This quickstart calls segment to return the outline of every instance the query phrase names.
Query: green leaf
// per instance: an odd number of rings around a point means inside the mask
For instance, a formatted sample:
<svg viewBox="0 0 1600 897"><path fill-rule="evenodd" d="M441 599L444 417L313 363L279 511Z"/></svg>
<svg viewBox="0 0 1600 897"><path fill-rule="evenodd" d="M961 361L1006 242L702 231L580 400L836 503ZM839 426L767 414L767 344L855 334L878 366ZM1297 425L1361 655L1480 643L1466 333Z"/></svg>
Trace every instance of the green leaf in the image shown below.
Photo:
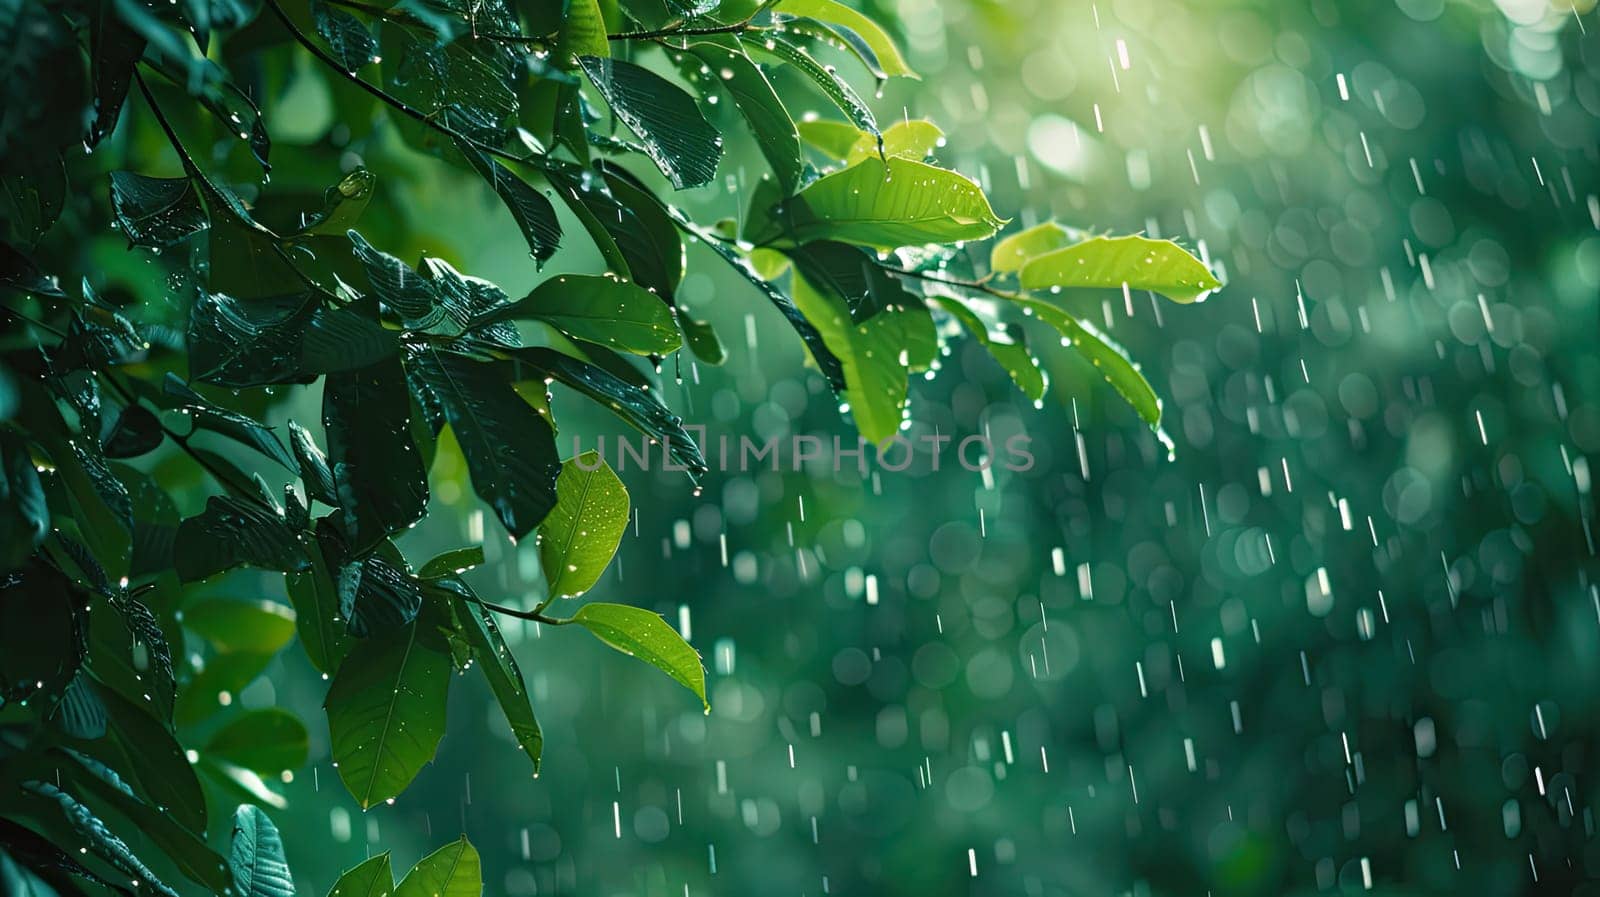
<svg viewBox="0 0 1600 897"><path fill-rule="evenodd" d="M188 415L195 428L215 433L258 451L293 473L298 471L297 462L268 427L251 418L210 403L169 371L163 383L164 392L179 399L183 413Z"/></svg>
<svg viewBox="0 0 1600 897"><path fill-rule="evenodd" d="M530 347L509 352L519 365L527 369L521 376L557 381L605 407L622 420L639 431L665 444L671 458L696 478L706 472L707 466L699 448L679 417L648 392L597 366L545 347Z"/></svg>
<svg viewBox="0 0 1600 897"><path fill-rule="evenodd" d="M872 111L847 82L829 67L822 66L803 49L783 37L774 37L765 41L750 42L746 47L764 56L791 66L807 79L860 130L876 136L881 132Z"/></svg>
<svg viewBox="0 0 1600 897"><path fill-rule="evenodd" d="M538 531L539 555L551 596L574 597L592 588L614 556L628 522L629 502L627 490L611 468L597 452L591 451L564 462L557 486L558 502Z"/></svg>
<svg viewBox="0 0 1600 897"><path fill-rule="evenodd" d="M294 234L296 238L319 235L335 236L344 234L357 223L375 193L376 176L364 167L358 167L342 177L338 183L324 191L324 208L309 219L303 227ZM341 10L318 3L314 7L321 8L325 7L338 14L345 15Z"/></svg>
<svg viewBox="0 0 1600 897"><path fill-rule="evenodd" d="M405 568L391 542L379 546L380 552L342 569L339 585L341 615L348 619L348 632L360 639L379 633L390 632L415 620L422 606L422 584Z"/></svg>
<svg viewBox="0 0 1600 897"><path fill-rule="evenodd" d="M852 165L869 158L907 158L917 161L921 161L932 155L944 140L943 131L931 122L924 120L900 120L882 132L881 144L869 134L860 134L854 144L848 148L843 158L847 165Z"/></svg>
<svg viewBox="0 0 1600 897"><path fill-rule="evenodd" d="M888 250L904 246L983 239L993 234L1005 222L996 217L979 186L958 173L904 158L890 158L887 163L873 157L819 179L780 207L779 218L798 242L828 239Z"/></svg>
<svg viewBox="0 0 1600 897"><path fill-rule="evenodd" d="M559 35L555 54L557 62L564 66L574 66L584 56L608 57L610 53L606 24L602 15L598 0L570 0Z"/></svg>
<svg viewBox="0 0 1600 897"><path fill-rule="evenodd" d="M131 244L169 249L208 227L208 221L199 197L189 178L155 178L128 171L114 171L110 174L112 206L118 225Z"/></svg>
<svg viewBox="0 0 1600 897"><path fill-rule="evenodd" d="M712 366L721 366L727 360L727 350L720 337L709 322L693 318L686 309L679 308L677 318L684 337L684 342L698 360Z"/></svg>
<svg viewBox="0 0 1600 897"><path fill-rule="evenodd" d="M918 77L905 61L895 43L881 27L869 17L834 0L783 0L773 7L774 11L793 16L810 18L859 37L868 47L886 75L914 78Z"/></svg>
<svg viewBox="0 0 1600 897"><path fill-rule="evenodd" d="M492 311L475 320L473 326L520 318L531 318L546 322L570 337L638 354L666 354L680 347L681 338L670 308L659 298L637 285L608 276L592 275L559 275L543 283L515 303Z"/></svg>
<svg viewBox="0 0 1600 897"><path fill-rule="evenodd" d="M1009 332L991 333L983 320L963 301L952 296L941 295L934 298L940 307L957 319L1006 371L1022 392L1035 403L1043 398L1048 382L1045 373L1020 340L1020 330L1015 337Z"/></svg>
<svg viewBox="0 0 1600 897"><path fill-rule="evenodd" d="M178 574L185 581L197 581L242 564L286 572L300 572L309 566L303 546L282 515L259 505L224 496L211 496L203 513L184 520L179 526L175 551L175 563Z"/></svg>
<svg viewBox="0 0 1600 897"><path fill-rule="evenodd" d="M309 750L309 738L305 727L295 715L278 708L265 708L248 711L227 723L207 740L202 751L264 775L276 775L285 770L297 769L305 763Z"/></svg>
<svg viewBox="0 0 1600 897"><path fill-rule="evenodd" d="M552 256L558 247L562 232L554 207L547 197L492 158L469 144L456 140L456 148L501 199L522 232L533 257L541 264Z"/></svg>
<svg viewBox="0 0 1600 897"><path fill-rule="evenodd" d="M607 645L625 654L636 657L660 669L699 697L709 713L709 704L706 699L704 670L697 652L669 625L656 613L638 608L618 604L592 603L580 608L569 621L582 626Z"/></svg>
<svg viewBox="0 0 1600 897"><path fill-rule="evenodd" d="M998 241L991 250L990 267L996 273L1015 273L1034 258L1067 246L1084 238L1083 232L1067 228L1053 221L1048 221L1008 236Z"/></svg>
<svg viewBox="0 0 1600 897"><path fill-rule="evenodd" d="M75 739L91 740L103 737L107 730L107 714L104 706L90 686L84 672L80 670L66 688L60 700L50 713L49 721L64 734Z"/></svg>
<svg viewBox="0 0 1600 897"><path fill-rule="evenodd" d="M327 44L332 54L340 63L346 71L355 72L366 65L375 62L379 48L377 40L362 21L343 9L318 0L313 0L310 4L317 32Z"/></svg>
<svg viewBox="0 0 1600 897"><path fill-rule="evenodd" d="M158 418L142 406L135 404L124 407L104 440L103 447L106 457L120 459L142 456L158 448L164 439L164 432Z"/></svg>
<svg viewBox="0 0 1600 897"><path fill-rule="evenodd" d="M419 579L430 580L462 573L485 562L484 547L475 545L447 551L436 556L423 565L417 575Z"/></svg>
<svg viewBox="0 0 1600 897"><path fill-rule="evenodd" d="M481 863L476 849L463 837L424 857L405 876L396 888L394 897L482 897Z"/></svg>
<svg viewBox="0 0 1600 897"><path fill-rule="evenodd" d="M444 579L433 587L448 596L451 602L456 631L467 644L476 663L489 685L514 736L533 764L534 774L538 774L542 760L543 735L529 699L528 690L514 656L502 636L493 616L460 580Z"/></svg>
<svg viewBox="0 0 1600 897"><path fill-rule="evenodd" d="M626 262L626 270L638 285L669 301L673 300L684 271L684 247L665 205L651 190L619 166L603 160L598 163L604 177L605 190L592 189L583 195L589 208L614 241L618 251Z"/></svg>
<svg viewBox="0 0 1600 897"><path fill-rule="evenodd" d="M143 708L128 701L111 688L97 688L97 693L106 708L115 744L125 759L115 765L133 778L150 801L190 831L199 834L206 831L207 809L201 787L184 751L167 727Z"/></svg>
<svg viewBox="0 0 1600 897"><path fill-rule="evenodd" d="M901 356L909 341L913 313L905 308L890 308L859 324L852 323L845 300L828 291L818 289L797 277L793 293L796 304L815 325L829 348L842 364L845 385L842 395L847 401L860 435L877 445L897 434L902 426L908 386L908 370Z"/></svg>
<svg viewBox="0 0 1600 897"><path fill-rule="evenodd" d="M221 652L239 651L272 654L284 647L295 635L296 614L289 607L272 601L211 598L197 601L183 608L180 619L186 627L207 640Z"/></svg>
<svg viewBox="0 0 1600 897"><path fill-rule="evenodd" d="M579 56L579 63L614 112L641 140L647 153L661 171L679 190L711 182L722 154L722 137L705 119L694 99L680 88L646 68L626 61L591 55Z"/></svg>
<svg viewBox="0 0 1600 897"><path fill-rule="evenodd" d="M272 661L274 654L242 651L213 654L179 690L174 711L174 722L181 727L191 726L208 719L232 703L232 699L257 678Z"/></svg>
<svg viewBox="0 0 1600 897"><path fill-rule="evenodd" d="M169 724L173 717L176 686L170 645L153 612L136 598L123 594L109 598L108 605L89 615L89 668L102 684L115 690L127 700L142 707L159 721Z"/></svg>
<svg viewBox="0 0 1600 897"><path fill-rule="evenodd" d="M44 539L49 530L49 512L42 485L30 453L22 440L9 431L0 431L0 576L22 564Z"/></svg>
<svg viewBox="0 0 1600 897"><path fill-rule="evenodd" d="M453 666L448 648L429 621L417 619L403 628L356 642L334 677L325 704L329 721L332 757L347 788L364 809L396 797L433 757L444 732L448 690Z"/></svg>
<svg viewBox="0 0 1600 897"><path fill-rule="evenodd" d="M759 149L771 168L785 195L791 194L799 184L802 172L799 138L792 118L763 72L746 54L735 37L724 40L706 40L691 44L689 50L713 73L704 79L718 81L725 88L749 126Z"/></svg>
<svg viewBox="0 0 1600 897"><path fill-rule="evenodd" d="M1124 288L1156 292L1175 302L1188 303L1199 301L1222 284L1201 261L1173 242L1137 236L1107 237L1099 236L1032 258L1019 271L1019 281L1024 289L1087 288Z"/></svg>
<svg viewBox="0 0 1600 897"><path fill-rule="evenodd" d="M277 828L268 816L256 806L242 805L235 812L229 859L229 865L239 897L294 897L294 885Z"/></svg>
<svg viewBox="0 0 1600 897"><path fill-rule="evenodd" d="M428 478L421 456L410 435L411 404L404 370L397 356L355 371L327 376L323 392L323 423L327 438L331 474L351 554L361 555L387 537L407 530L425 515L429 496Z"/></svg>
<svg viewBox="0 0 1600 897"><path fill-rule="evenodd" d="M519 396L495 366L429 347L414 354L412 369L446 417L460 446L476 493L488 503L512 537L521 539L534 529L555 505L560 462L550 422Z"/></svg>
<svg viewBox="0 0 1600 897"><path fill-rule="evenodd" d="M301 645L314 666L326 676L335 673L349 650L347 628L340 616L340 598L337 585L332 578L319 545L313 544L307 548L311 563L307 571L286 575L286 592L296 611L295 619Z"/></svg>
<svg viewBox="0 0 1600 897"><path fill-rule="evenodd" d="M291 419L288 424L291 448L295 457L298 471L309 496L330 506L338 507L338 498L326 457L318 446L309 431Z"/></svg>
<svg viewBox="0 0 1600 897"><path fill-rule="evenodd" d="M390 857L387 851L368 859L341 874L328 893L327 897L387 897L394 888Z"/></svg>
<svg viewBox="0 0 1600 897"><path fill-rule="evenodd" d="M1026 311L1058 331L1064 344L1069 344L1084 356L1151 427L1158 427L1161 416L1161 402L1148 382L1122 347L1085 322L1046 302L1022 298L1012 300Z"/></svg>

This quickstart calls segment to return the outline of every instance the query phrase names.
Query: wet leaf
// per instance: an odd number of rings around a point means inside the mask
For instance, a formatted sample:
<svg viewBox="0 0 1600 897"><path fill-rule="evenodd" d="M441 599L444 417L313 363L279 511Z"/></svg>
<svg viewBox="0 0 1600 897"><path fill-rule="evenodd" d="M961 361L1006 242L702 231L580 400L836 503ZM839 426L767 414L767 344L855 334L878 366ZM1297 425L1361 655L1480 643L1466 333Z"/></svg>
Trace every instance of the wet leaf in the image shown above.
<svg viewBox="0 0 1600 897"><path fill-rule="evenodd" d="M1013 301L1059 332L1062 338L1088 360L1106 380L1134 409L1145 422L1154 428L1161 418L1161 402L1136 365L1121 347L1087 323L1046 302L1019 298Z"/></svg>
<svg viewBox="0 0 1600 897"><path fill-rule="evenodd" d="M275 825L265 813L255 806L243 805L235 813L228 865L240 897L294 897L294 884L285 856L281 838Z"/></svg>
<svg viewBox="0 0 1600 897"><path fill-rule="evenodd" d="M870 157L857 164L817 180L779 208L779 219L796 241L833 240L882 249L916 245L981 239L992 235L1004 222L996 217L980 187L962 175L906 158L890 158L887 163Z"/></svg>
<svg viewBox="0 0 1600 897"><path fill-rule="evenodd" d="M388 897L394 887L389 853L385 852L368 859L341 874L328 893L328 897Z"/></svg>
<svg viewBox="0 0 1600 897"><path fill-rule="evenodd" d="M1085 288L1123 288L1153 291L1179 303L1197 302L1223 285L1201 261L1171 241L1135 236L1109 237L1099 236L1032 258L1023 265L1017 277L1024 289Z"/></svg>
<svg viewBox="0 0 1600 897"><path fill-rule="evenodd" d="M681 337L671 311L660 299L638 286L606 276L560 275L544 282L522 299L477 318L473 327L510 319L535 319L550 324L570 337L637 354L666 354L681 346Z"/></svg>
<svg viewBox="0 0 1600 897"><path fill-rule="evenodd" d="M276 775L285 770L296 770L305 763L309 749L309 738L305 727L295 715L278 708L262 708L248 711L230 721L210 736L202 750L236 765L264 775Z"/></svg>
<svg viewBox="0 0 1600 897"><path fill-rule="evenodd" d="M110 174L112 203L118 224L131 243L142 246L164 248L175 246L208 227L208 220L200 199L189 178L154 178L128 171L115 171Z"/></svg>
<svg viewBox="0 0 1600 897"><path fill-rule="evenodd" d="M582 626L610 647L653 665L693 692L709 710L705 689L704 670L698 654L658 613L619 604L592 603L582 606L571 619L572 623Z"/></svg>
<svg viewBox="0 0 1600 897"><path fill-rule="evenodd" d="M706 184L714 177L722 152L722 138L715 128L706 120L692 97L670 82L646 68L626 61L590 55L580 57L579 61L591 81L620 119L639 137L651 159L678 189Z"/></svg>
<svg viewBox="0 0 1600 897"><path fill-rule="evenodd" d="M213 496L208 499L205 511L180 523L175 550L175 563L178 574L184 581L197 581L242 564L287 572L297 572L307 569L309 562L296 534L281 514L256 504L225 496Z"/></svg>
<svg viewBox="0 0 1600 897"><path fill-rule="evenodd" d="M493 616L460 580L444 579L433 587L451 601L456 632L467 644L474 660L490 687L515 738L532 763L535 776L539 771L542 761L543 735L531 704L527 687L515 658L502 636Z"/></svg>
<svg viewBox="0 0 1600 897"><path fill-rule="evenodd" d="M327 435L330 470L351 553L360 555L386 538L404 531L421 519L426 512L429 493L427 473L410 433L411 404L404 371L398 358L392 358L358 370L327 376L323 392L323 424Z"/></svg>
<svg viewBox="0 0 1600 897"><path fill-rule="evenodd" d="M599 454L591 451L564 462L557 485L558 502L539 530L539 555L551 596L574 597L592 588L614 556L629 519L629 502L627 490L611 468Z"/></svg>
<svg viewBox="0 0 1600 897"><path fill-rule="evenodd" d="M395 890L394 897L480 897L483 888L479 855L474 847L463 837L424 857L406 874Z"/></svg>

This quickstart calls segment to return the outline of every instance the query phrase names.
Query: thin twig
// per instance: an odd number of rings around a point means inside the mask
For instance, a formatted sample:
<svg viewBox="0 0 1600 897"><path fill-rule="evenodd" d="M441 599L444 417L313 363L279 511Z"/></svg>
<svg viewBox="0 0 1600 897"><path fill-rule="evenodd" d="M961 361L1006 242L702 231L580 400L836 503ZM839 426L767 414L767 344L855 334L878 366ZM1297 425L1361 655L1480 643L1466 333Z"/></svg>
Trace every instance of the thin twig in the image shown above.
<svg viewBox="0 0 1600 897"><path fill-rule="evenodd" d="M880 264L881 268L890 273L991 295L997 298L1012 300L1026 298L1022 293L997 289L984 282L942 277L929 273Z"/></svg>

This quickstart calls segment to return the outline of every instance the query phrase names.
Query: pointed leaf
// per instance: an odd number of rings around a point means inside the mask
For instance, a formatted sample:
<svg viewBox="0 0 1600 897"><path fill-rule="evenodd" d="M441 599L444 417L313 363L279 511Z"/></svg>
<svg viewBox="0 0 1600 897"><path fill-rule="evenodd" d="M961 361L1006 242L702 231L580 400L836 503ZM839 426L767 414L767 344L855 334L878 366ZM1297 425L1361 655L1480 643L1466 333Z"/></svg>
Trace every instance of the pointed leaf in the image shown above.
<svg viewBox="0 0 1600 897"><path fill-rule="evenodd" d="M829 67L824 67L802 48L782 37L774 37L768 40L748 43L747 47L763 56L791 66L815 85L823 95L859 129L876 137L881 132L872 111L848 83Z"/></svg>
<svg viewBox="0 0 1600 897"><path fill-rule="evenodd" d="M349 633L358 638L366 638L375 634L391 632L414 621L422 607L423 596L420 582L395 559L375 554L341 572L340 585L340 613L347 619ZM380 545L380 552L397 555L391 544Z"/></svg>
<svg viewBox="0 0 1600 897"><path fill-rule="evenodd" d="M1064 247L1083 239L1085 235L1079 231L1065 227L1054 221L1048 221L1010 235L998 241L991 250L990 267L995 273L1015 273L1034 258Z"/></svg>
<svg viewBox="0 0 1600 897"><path fill-rule="evenodd" d="M993 234L1004 222L996 217L979 186L958 173L904 158L890 158L886 163L876 158L869 159L819 179L780 207L779 218L798 242L829 239L882 249L892 249L904 246L982 239Z"/></svg>
<svg viewBox="0 0 1600 897"><path fill-rule="evenodd" d="M539 553L550 596L573 597L592 588L614 556L628 522L629 502L627 490L611 468L597 452L591 451L563 463L557 486L558 502L539 530Z"/></svg>
<svg viewBox="0 0 1600 897"><path fill-rule="evenodd" d="M571 618L571 622L582 626L607 645L625 654L636 657L660 669L699 697L709 713L709 704L706 700L704 670L698 654L659 614L638 608L615 604L593 603L585 605Z"/></svg>
<svg viewBox="0 0 1600 897"><path fill-rule="evenodd" d="M444 579L433 587L451 600L456 631L467 644L476 663L489 685L514 736L533 764L534 775L538 774L542 760L543 735L530 701L529 693L516 660L502 636L493 616L460 580Z"/></svg>
<svg viewBox="0 0 1600 897"><path fill-rule="evenodd" d="M360 555L387 537L407 530L425 515L429 493L427 471L410 434L410 398L402 365L397 357L354 371L327 376L323 393L323 423L327 437L331 473L351 553Z"/></svg>
<svg viewBox="0 0 1600 897"><path fill-rule="evenodd" d="M706 184L713 178L722 153L722 137L706 120L692 97L662 77L641 66L621 60L595 56L580 56L579 62L596 88L618 116L642 141L648 155L678 189Z"/></svg>
<svg viewBox="0 0 1600 897"><path fill-rule="evenodd" d="M847 165L852 165L868 158L876 157L887 158L901 157L921 161L932 155L945 139L941 128L926 120L903 120L896 122L882 132L881 144L869 134L861 134L843 157Z"/></svg>
<svg viewBox="0 0 1600 897"><path fill-rule="evenodd" d="M1010 334L991 333L983 320L959 299L941 294L935 298L939 306L956 318L989 352L1028 398L1036 402L1043 398L1048 382L1044 372L1022 343L1012 340Z"/></svg>
<svg viewBox="0 0 1600 897"><path fill-rule="evenodd" d="M1064 344L1069 344L1085 357L1151 427L1158 427L1161 417L1161 402L1148 382L1123 348L1085 322L1048 303L1036 300L1018 298L1013 301L1059 332Z"/></svg>
<svg viewBox="0 0 1600 897"><path fill-rule="evenodd" d="M295 619L300 642L312 664L327 677L335 673L349 649L347 627L340 614L340 599L337 585L331 577L319 545L313 544L307 547L311 563L307 571L286 575L286 592L296 611Z"/></svg>
<svg viewBox="0 0 1600 897"><path fill-rule="evenodd" d="M166 248L177 245L207 227L208 221L198 195L189 178L155 178L128 171L113 171L110 176L112 206L118 225L131 243L147 247Z"/></svg>
<svg viewBox="0 0 1600 897"><path fill-rule="evenodd" d="M479 855L474 847L463 837L443 847L419 861L406 875L395 890L395 897L481 897L483 887Z"/></svg>
<svg viewBox="0 0 1600 897"><path fill-rule="evenodd" d="M856 35L868 46L886 75L914 78L918 77L903 58L898 47L877 22L865 15L835 0L783 0L772 8L778 13L814 19Z"/></svg>
<svg viewBox="0 0 1600 897"><path fill-rule="evenodd" d="M713 73L706 79L719 81L726 89L748 125L763 156L767 161L785 195L792 193L799 183L802 171L799 139L794 121L763 72L745 53L736 39L730 37L726 41L708 40L690 45L690 51Z"/></svg>
<svg viewBox="0 0 1600 897"><path fill-rule="evenodd" d="M390 857L388 851L368 859L341 874L328 893L328 897L387 897L394 888Z"/></svg>
<svg viewBox="0 0 1600 897"><path fill-rule="evenodd" d="M551 257L559 244L562 232L554 207L548 198L495 160L469 144L456 140L456 148L501 199L521 230L534 258L541 263Z"/></svg>
<svg viewBox="0 0 1600 897"><path fill-rule="evenodd" d="M255 806L243 805L235 813L229 860L230 869L240 897L293 897L295 891L292 877L285 856L281 838L275 825L265 813Z"/></svg>
<svg viewBox="0 0 1600 897"><path fill-rule="evenodd" d="M196 581L242 564L287 572L298 572L307 568L309 563L297 536L282 516L258 505L223 496L211 496L203 513L182 521L179 527L175 553L176 570L184 581Z"/></svg>
<svg viewBox="0 0 1600 897"><path fill-rule="evenodd" d="M319 0L313 0L311 8L317 32L327 44L332 54L340 63L346 71L354 72L368 64L375 62L379 47L378 42L364 23L349 12Z"/></svg>
<svg viewBox="0 0 1600 897"><path fill-rule="evenodd" d="M681 346L681 337L670 309L658 298L637 285L606 276L582 275L559 275L541 284L516 303L495 310L477 319L474 326L519 318L532 318L546 322L571 337L638 354L666 354Z"/></svg>

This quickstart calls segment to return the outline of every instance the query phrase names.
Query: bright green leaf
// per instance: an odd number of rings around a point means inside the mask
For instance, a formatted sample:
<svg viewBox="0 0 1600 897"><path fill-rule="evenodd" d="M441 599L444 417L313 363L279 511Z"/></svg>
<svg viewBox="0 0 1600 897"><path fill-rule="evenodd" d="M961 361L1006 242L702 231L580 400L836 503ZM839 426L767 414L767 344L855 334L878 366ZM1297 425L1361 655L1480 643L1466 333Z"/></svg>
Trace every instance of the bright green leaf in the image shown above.
<svg viewBox="0 0 1600 897"><path fill-rule="evenodd" d="M1065 343L1070 345L1085 357L1151 427L1158 427L1161 417L1161 402L1136 365L1121 347L1088 324L1053 305L1042 301L1019 298L1012 300L1026 311L1057 330Z"/></svg>
<svg viewBox="0 0 1600 897"><path fill-rule="evenodd" d="M637 285L606 276L584 275L560 275L541 284L521 300L477 318L473 326L517 318L532 318L546 322L571 337L638 354L666 354L681 346L681 338L670 308L661 299Z"/></svg>
<svg viewBox="0 0 1600 897"><path fill-rule="evenodd" d="M859 37L871 50L883 72L889 76L918 77L905 61L898 47L877 22L865 15L835 0L783 0L774 7L775 11L793 16L810 18L848 31Z"/></svg>
<svg viewBox="0 0 1600 897"><path fill-rule="evenodd" d="M650 611L625 605L601 603L583 605L570 621L582 626L610 647L653 665L693 692L710 711L706 697L704 669L698 654L660 615Z"/></svg>
<svg viewBox="0 0 1600 897"><path fill-rule="evenodd" d="M328 893L327 897L388 897L394 886L389 852L385 851L366 860L341 874Z"/></svg>
<svg viewBox="0 0 1600 897"><path fill-rule="evenodd" d="M540 528L538 540L540 558L551 596L574 597L592 588L612 559L626 529L629 513L629 500L627 490L611 468L597 452L591 451L564 462L557 486L558 502Z"/></svg>
<svg viewBox="0 0 1600 897"><path fill-rule="evenodd" d="M885 249L916 245L981 239L992 235L1004 222L996 217L980 187L962 175L906 158L890 158L887 163L875 158L870 158L812 183L780 208L779 215L791 235L799 242L826 239Z"/></svg>
<svg viewBox="0 0 1600 897"><path fill-rule="evenodd" d="M1019 271L1019 281L1024 289L1036 290L1060 288L1124 288L1156 292L1176 302L1189 303L1201 300L1210 292L1223 285L1200 260L1170 240L1154 240L1140 236L1105 237L1100 235L1031 259Z"/></svg>
<svg viewBox="0 0 1600 897"><path fill-rule="evenodd" d="M484 547L475 545L447 551L434 557L423 565L417 575L419 579L430 580L462 573L485 562Z"/></svg>

